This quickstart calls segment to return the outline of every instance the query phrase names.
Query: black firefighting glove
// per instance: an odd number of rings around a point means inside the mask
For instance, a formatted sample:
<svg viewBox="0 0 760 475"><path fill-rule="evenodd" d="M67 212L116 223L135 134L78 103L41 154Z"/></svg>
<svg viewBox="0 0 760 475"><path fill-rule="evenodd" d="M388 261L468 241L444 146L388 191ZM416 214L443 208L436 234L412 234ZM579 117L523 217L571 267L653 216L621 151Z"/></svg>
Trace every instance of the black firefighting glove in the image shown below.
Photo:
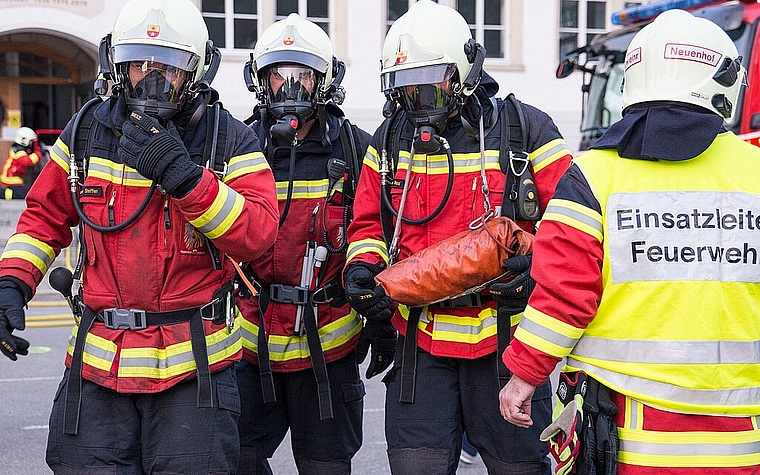
<svg viewBox="0 0 760 475"><path fill-rule="evenodd" d="M512 257L504 260L504 264L505 268L517 274L515 278L509 282L503 283L498 282L491 285L490 288L491 293L499 306L499 310L505 312L509 315L515 315L524 311L527 305L528 300L536 284L535 280L530 275L532 259L532 254Z"/></svg>
<svg viewBox="0 0 760 475"><path fill-rule="evenodd" d="M390 319L394 313L393 302L391 298L387 296L383 288L375 282L374 277L382 270L377 266L361 262L349 264L344 273L345 294L351 306L360 314L370 321L385 321Z"/></svg>
<svg viewBox="0 0 760 475"><path fill-rule="evenodd" d="M359 364L363 363L371 347L371 360L365 375L367 380L383 372L390 366L394 359L398 333L388 319L384 321L367 321L362 331L359 343L357 349L357 360Z"/></svg>
<svg viewBox="0 0 760 475"><path fill-rule="evenodd" d="M19 337L12 335L13 330L24 330L25 326L25 316L24 307L26 304L25 292L21 284L9 278L2 278L0 281L0 352L13 361L17 361L17 355L24 356L28 354L28 349L30 345L28 341Z"/></svg>
<svg viewBox="0 0 760 475"><path fill-rule="evenodd" d="M190 155L184 145L174 124L170 121L165 128L155 119L144 113L133 111L124 123L119 144L118 154L123 163L135 169L143 176L152 180L158 184L168 193L178 198L186 196L200 181L202 174L202 169L192 161Z"/></svg>

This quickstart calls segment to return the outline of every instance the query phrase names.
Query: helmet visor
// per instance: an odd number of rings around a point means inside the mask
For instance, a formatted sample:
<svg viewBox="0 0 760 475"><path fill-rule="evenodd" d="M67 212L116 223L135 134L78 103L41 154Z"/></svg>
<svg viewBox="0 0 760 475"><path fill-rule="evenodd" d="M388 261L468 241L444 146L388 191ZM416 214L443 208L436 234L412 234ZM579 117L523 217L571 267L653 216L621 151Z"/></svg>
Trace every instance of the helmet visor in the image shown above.
<svg viewBox="0 0 760 475"><path fill-rule="evenodd" d="M189 75L187 71L173 66L151 61L132 61L128 63L128 75L130 80L129 97L133 99L145 100L154 99L162 102L177 103L181 101L185 83Z"/></svg>
<svg viewBox="0 0 760 475"><path fill-rule="evenodd" d="M153 46L141 44L124 44L115 46L111 50L111 56L114 64L136 61L146 61L168 65L188 72L195 71L199 64L200 59L198 55L189 52L167 47Z"/></svg>
<svg viewBox="0 0 760 475"><path fill-rule="evenodd" d="M455 103L454 97L451 87L451 81L447 80L440 83L430 84L411 85L400 88L401 92L400 101L403 107L407 112L418 111L435 111L447 108Z"/></svg>
<svg viewBox="0 0 760 475"><path fill-rule="evenodd" d="M383 92L387 92L395 88L412 85L431 84L442 83L451 79L456 71L456 64L439 64L435 65L392 71L381 74L381 83Z"/></svg>
<svg viewBox="0 0 760 475"><path fill-rule="evenodd" d="M272 103L289 101L302 102L311 102L316 89L317 77L315 71L311 68L298 65L283 64L270 67L267 74L269 82Z"/></svg>

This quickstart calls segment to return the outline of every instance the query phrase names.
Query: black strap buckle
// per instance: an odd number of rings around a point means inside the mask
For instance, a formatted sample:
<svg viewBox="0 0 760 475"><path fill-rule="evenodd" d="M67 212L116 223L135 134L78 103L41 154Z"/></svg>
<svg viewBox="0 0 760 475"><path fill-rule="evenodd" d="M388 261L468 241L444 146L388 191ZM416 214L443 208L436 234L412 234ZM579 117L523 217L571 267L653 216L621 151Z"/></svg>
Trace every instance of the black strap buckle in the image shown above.
<svg viewBox="0 0 760 475"><path fill-rule="evenodd" d="M482 294L476 293L469 294L450 299L445 300L438 303L440 308L449 309L453 309L465 307L470 308L480 308L483 304Z"/></svg>
<svg viewBox="0 0 760 475"><path fill-rule="evenodd" d="M222 299L218 298L214 298L213 300L199 307L200 314L203 320L216 320L218 316L216 311L215 305L221 303ZM218 323L217 320L213 323ZM211 311L207 311L208 308Z"/></svg>
<svg viewBox="0 0 760 475"><path fill-rule="evenodd" d="M141 330L147 328L147 322L146 313L144 310L136 309L131 309L109 308L102 311L104 324L107 328L115 330L120 329Z"/></svg>
<svg viewBox="0 0 760 475"><path fill-rule="evenodd" d="M309 302L309 292L308 288L297 286L292 286L280 284L272 284L270 287L270 300L279 303L291 303L297 305L307 305Z"/></svg>

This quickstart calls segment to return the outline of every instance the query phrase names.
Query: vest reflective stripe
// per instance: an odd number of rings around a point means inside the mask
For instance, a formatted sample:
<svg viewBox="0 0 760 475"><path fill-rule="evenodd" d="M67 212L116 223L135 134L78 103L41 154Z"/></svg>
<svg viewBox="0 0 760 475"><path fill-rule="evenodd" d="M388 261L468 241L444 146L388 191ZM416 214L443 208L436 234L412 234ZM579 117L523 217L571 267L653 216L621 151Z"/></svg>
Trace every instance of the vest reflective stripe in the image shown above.
<svg viewBox="0 0 760 475"><path fill-rule="evenodd" d="M102 371L110 371L112 367L118 347L114 343L91 333L87 333L86 337L83 355L83 362L87 365ZM68 341L68 354L73 356L74 346L76 341L76 337L79 327L74 326Z"/></svg>
<svg viewBox="0 0 760 475"><path fill-rule="evenodd" d="M225 184L219 183L217 195L208 210L198 217L190 221L191 224L211 239L215 239L225 234L239 217L243 210L245 203L245 198Z"/></svg>
<svg viewBox="0 0 760 475"><path fill-rule="evenodd" d="M602 209L604 260L602 266L603 293L596 315L568 357L568 368L583 370L614 390L653 406L676 412L727 415L760 415L760 322L759 281L760 259L752 259L753 251L760 255L760 180L760 151L728 133L719 135L702 156L679 162L653 162L620 158L611 150L593 150L574 159ZM718 246L725 249L726 258L709 258L707 251L700 260L698 249ZM573 337L569 332L560 332L562 337ZM728 175L724 170L742 171ZM526 311L525 319L534 317ZM746 259L737 258L743 251Z"/></svg>
<svg viewBox="0 0 760 475"><path fill-rule="evenodd" d="M532 164L535 173L548 166L567 155L572 155L567 145L563 139L558 138L547 143L540 147L530 154Z"/></svg>
<svg viewBox="0 0 760 475"><path fill-rule="evenodd" d="M754 386L734 389L718 388L706 388L712 381L700 381L701 388L686 388L645 378L628 375L621 372L627 370L632 371L641 364L629 364L615 370L611 370L574 358L572 354L567 359L566 368L571 371L582 370L590 374L606 386L631 397L647 401L653 401L652 405L662 407L667 406L676 408L680 411L693 413L718 414L753 414L757 412L757 406L760 399L760 386ZM682 368L695 373L699 368L694 366L689 368ZM755 370L752 375L758 375Z"/></svg>
<svg viewBox="0 0 760 475"><path fill-rule="evenodd" d="M358 241L350 242L348 247L346 260L349 262L357 255L368 252L371 252L379 255L387 265L389 261L387 247L384 241L372 239L366 239Z"/></svg>
<svg viewBox="0 0 760 475"><path fill-rule="evenodd" d="M49 267L55 259L55 253L52 247L45 243L28 235L22 234L16 234L10 237L0 257L0 260L15 258L19 258L32 264L44 275Z"/></svg>
<svg viewBox="0 0 760 475"><path fill-rule="evenodd" d="M430 336L434 342L448 342L476 344L495 336L497 332L497 326L496 309L488 307L481 309L477 316L470 317L440 313L431 313L427 305L422 311L418 325L418 330ZM408 321L409 308L403 305L399 305L400 315ZM427 326L432 320L432 330Z"/></svg>
<svg viewBox="0 0 760 475"><path fill-rule="evenodd" d="M325 325L318 329L322 350L326 352L343 345L360 332L362 328L362 323L355 311L351 310L349 314ZM270 361L287 361L306 358L310 357L306 335L297 336L267 335ZM258 336L259 326L241 318L241 332L243 336L243 344L246 349L258 352Z"/></svg>
<svg viewBox="0 0 760 475"><path fill-rule="evenodd" d="M619 444L618 461L622 463L653 467L741 467L760 463L760 430L736 432L669 432L647 431L618 428Z"/></svg>
<svg viewBox="0 0 760 475"><path fill-rule="evenodd" d="M87 174L94 178L98 178L111 183L122 184L134 187L150 187L152 182L141 175L135 170L131 168L100 157L90 157Z"/></svg>
<svg viewBox="0 0 760 475"><path fill-rule="evenodd" d="M192 346L190 340L161 349L153 348L121 348L118 377L137 377L159 379L166 379L194 371L196 367L192 352ZM230 333L226 327L211 334L205 336L209 363L211 365L223 361L238 352L242 348L241 339L241 333L235 329Z"/></svg>
<svg viewBox="0 0 760 475"><path fill-rule="evenodd" d="M582 330L550 317L528 306L524 312L518 327L515 331L515 337L521 341L545 353L558 357L563 357L569 353L582 334Z"/></svg>
<svg viewBox="0 0 760 475"><path fill-rule="evenodd" d="M271 168L261 152L255 152L233 157L229 161L226 175L224 177L224 184L232 180L247 174L254 173Z"/></svg>
<svg viewBox="0 0 760 475"><path fill-rule="evenodd" d="M601 215L593 210L568 200L558 199L551 199L548 204L542 220L547 220L560 222L592 236L601 242L603 239L603 225Z"/></svg>

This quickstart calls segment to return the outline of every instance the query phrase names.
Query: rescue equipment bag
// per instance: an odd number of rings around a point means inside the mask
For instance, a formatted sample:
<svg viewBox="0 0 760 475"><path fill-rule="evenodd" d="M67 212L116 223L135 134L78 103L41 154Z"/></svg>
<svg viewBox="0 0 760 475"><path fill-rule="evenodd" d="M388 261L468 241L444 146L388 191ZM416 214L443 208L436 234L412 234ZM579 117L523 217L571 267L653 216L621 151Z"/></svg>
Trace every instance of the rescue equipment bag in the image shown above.
<svg viewBox="0 0 760 475"><path fill-rule="evenodd" d="M379 273L375 278L378 283L394 301L410 306L424 306L452 298L478 292L493 282L514 277L504 270L503 261L510 257L532 253L533 235L522 230L514 221L506 217L499 216L488 219L480 227L463 231L400 261Z"/></svg>

